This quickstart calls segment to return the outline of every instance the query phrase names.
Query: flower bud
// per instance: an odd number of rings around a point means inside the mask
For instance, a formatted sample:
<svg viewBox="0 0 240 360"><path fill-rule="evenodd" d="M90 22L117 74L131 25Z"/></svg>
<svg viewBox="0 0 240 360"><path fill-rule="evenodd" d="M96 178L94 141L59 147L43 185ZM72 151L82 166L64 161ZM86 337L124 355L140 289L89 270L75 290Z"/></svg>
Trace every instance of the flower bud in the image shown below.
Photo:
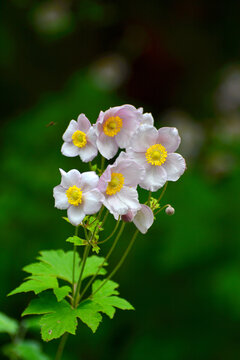
<svg viewBox="0 0 240 360"><path fill-rule="evenodd" d="M170 205L166 208L165 213L170 216L174 215L175 211L175 209Z"/></svg>

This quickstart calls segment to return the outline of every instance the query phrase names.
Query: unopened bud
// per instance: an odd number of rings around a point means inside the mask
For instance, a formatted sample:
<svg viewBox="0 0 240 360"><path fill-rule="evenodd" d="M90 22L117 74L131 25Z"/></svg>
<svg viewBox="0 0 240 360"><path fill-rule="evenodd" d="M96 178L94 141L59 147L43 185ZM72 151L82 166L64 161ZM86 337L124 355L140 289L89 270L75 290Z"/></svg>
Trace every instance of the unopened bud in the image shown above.
<svg viewBox="0 0 240 360"><path fill-rule="evenodd" d="M175 211L175 209L170 205L166 208L165 213L170 216L174 215Z"/></svg>

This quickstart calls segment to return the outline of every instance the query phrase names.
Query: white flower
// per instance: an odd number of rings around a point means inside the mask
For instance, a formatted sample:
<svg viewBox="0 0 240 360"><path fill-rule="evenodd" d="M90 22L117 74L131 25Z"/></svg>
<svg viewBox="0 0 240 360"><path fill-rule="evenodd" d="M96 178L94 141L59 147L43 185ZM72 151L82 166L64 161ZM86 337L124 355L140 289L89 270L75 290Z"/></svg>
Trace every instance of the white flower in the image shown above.
<svg viewBox="0 0 240 360"><path fill-rule="evenodd" d="M147 205L141 204L141 206L140 210L134 212L130 211L125 215L122 216L122 220L128 222L133 222L138 229L141 233L145 234L152 225L154 220L154 218L152 210Z"/></svg>
<svg viewBox="0 0 240 360"><path fill-rule="evenodd" d="M180 137L176 128L172 127L163 127L158 130L154 127L149 125L141 125L132 138L129 148L127 149L127 153L132 159L145 168L145 175L143 179L139 184L143 188L152 191L156 191L164 185L166 181L177 181L186 169L185 159L179 154L175 153L175 150L180 146Z"/></svg>
<svg viewBox="0 0 240 360"><path fill-rule="evenodd" d="M84 114L79 114L77 121L71 120L68 127L63 135L64 142L61 149L62 154L69 157L74 157L79 155L83 162L87 162L91 161L96 157L98 152L96 144L96 134L94 128Z"/></svg>
<svg viewBox="0 0 240 360"><path fill-rule="evenodd" d="M139 204L138 195L136 188L139 182L143 178L144 174L144 169L140 166L133 160L128 158L127 153L121 152L119 156L113 165L109 165L100 178L98 186L99 190L103 193L104 197L103 203L108 209L110 213L114 215L115 219L118 219L120 215L126 214L129 211L136 211L140 209L141 205Z"/></svg>
<svg viewBox="0 0 240 360"><path fill-rule="evenodd" d="M81 174L78 170L71 170L67 173L60 168L60 172L62 177L60 185L56 186L53 191L53 195L55 199L55 207L59 209L67 209L68 218L71 223L76 226L80 225L86 214L87 215L94 214L99 211L102 205L103 197L101 193L97 188L99 178L96 173L92 171L86 172Z"/></svg>
<svg viewBox="0 0 240 360"><path fill-rule="evenodd" d="M96 126L97 140L97 146L101 155L108 159L113 158L116 154L119 148L125 148L128 144L131 137L138 127L140 123L140 119L142 116L142 109L138 110L132 105L123 105L121 106L113 107L104 112L101 111L97 120Z"/></svg>

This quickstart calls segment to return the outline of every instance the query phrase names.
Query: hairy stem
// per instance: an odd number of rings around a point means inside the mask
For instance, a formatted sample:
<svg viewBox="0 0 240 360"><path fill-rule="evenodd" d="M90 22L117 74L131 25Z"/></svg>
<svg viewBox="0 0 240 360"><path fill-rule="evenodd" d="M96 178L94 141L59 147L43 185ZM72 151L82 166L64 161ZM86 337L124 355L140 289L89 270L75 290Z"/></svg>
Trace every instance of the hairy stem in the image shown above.
<svg viewBox="0 0 240 360"><path fill-rule="evenodd" d="M169 206L171 205L167 204L163 206L155 213L153 214L156 215L164 209L168 207Z"/></svg>
<svg viewBox="0 0 240 360"><path fill-rule="evenodd" d="M84 250L83 259L81 265L81 269L77 285L75 293L73 302L73 306L76 307L77 299L79 293L81 288L82 277L86 262L89 252L91 245L86 245Z"/></svg>
<svg viewBox="0 0 240 360"><path fill-rule="evenodd" d="M157 201L159 203L162 198L163 197L165 192L167 188L168 182L166 182L160 195Z"/></svg>
<svg viewBox="0 0 240 360"><path fill-rule="evenodd" d="M66 343L68 337L68 333L64 333L64 334L61 339L58 347L56 355L55 360L60 360L62 358L62 354Z"/></svg>
<svg viewBox="0 0 240 360"><path fill-rule="evenodd" d="M93 293L91 296L95 295L105 284L108 281L112 278L119 269L123 263L132 247L134 243L139 231L137 230L136 230L131 240L122 257L119 262L114 269L103 282Z"/></svg>
<svg viewBox="0 0 240 360"><path fill-rule="evenodd" d="M74 243L73 256L73 262L72 277L72 298L74 298L74 293L75 277L75 270L76 254L76 246ZM75 231L75 236L78 236L78 226L76 226Z"/></svg>
<svg viewBox="0 0 240 360"><path fill-rule="evenodd" d="M98 243L98 244L102 244L106 242L111 238L112 238L112 237L115 233L119 225L120 221L120 216L111 234L105 239L99 242Z"/></svg>
<svg viewBox="0 0 240 360"><path fill-rule="evenodd" d="M101 265L99 267L97 271L89 281L83 290L79 300L80 303L80 301L84 295L87 290L95 279L104 265L105 263L108 259L112 253L117 244L117 243L120 238L125 226L125 222L124 224L123 222L119 232L114 241L109 251Z"/></svg>

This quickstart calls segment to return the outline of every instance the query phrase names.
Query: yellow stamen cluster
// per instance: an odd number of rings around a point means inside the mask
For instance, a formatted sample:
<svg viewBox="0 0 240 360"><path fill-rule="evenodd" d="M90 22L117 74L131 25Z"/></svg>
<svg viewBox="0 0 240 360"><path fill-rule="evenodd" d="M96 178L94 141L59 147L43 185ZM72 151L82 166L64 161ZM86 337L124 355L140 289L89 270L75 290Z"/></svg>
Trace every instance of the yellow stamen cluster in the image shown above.
<svg viewBox="0 0 240 360"><path fill-rule="evenodd" d="M69 187L69 188L66 192L66 193L68 200L69 203L75 206L77 206L82 203L82 193L81 189L74 185L75 186Z"/></svg>
<svg viewBox="0 0 240 360"><path fill-rule="evenodd" d="M106 135L112 137L113 137L121 130L122 126L122 120L120 117L116 116L111 116L113 117L109 117L104 123L103 126L103 130L105 134Z"/></svg>
<svg viewBox="0 0 240 360"><path fill-rule="evenodd" d="M86 134L85 133L79 130L78 130L74 132L72 136L72 140L74 145L80 148L85 147L86 143L87 145L87 141Z"/></svg>
<svg viewBox="0 0 240 360"><path fill-rule="evenodd" d="M106 191L106 194L109 195L113 195L121 190L122 187L124 183L124 176L120 173L112 173L111 176L111 180L108 184Z"/></svg>
<svg viewBox="0 0 240 360"><path fill-rule="evenodd" d="M153 165L158 166L162 165L166 160L167 156L167 152L165 148L165 147L160 144L155 144L148 148L145 154L147 162Z"/></svg>

